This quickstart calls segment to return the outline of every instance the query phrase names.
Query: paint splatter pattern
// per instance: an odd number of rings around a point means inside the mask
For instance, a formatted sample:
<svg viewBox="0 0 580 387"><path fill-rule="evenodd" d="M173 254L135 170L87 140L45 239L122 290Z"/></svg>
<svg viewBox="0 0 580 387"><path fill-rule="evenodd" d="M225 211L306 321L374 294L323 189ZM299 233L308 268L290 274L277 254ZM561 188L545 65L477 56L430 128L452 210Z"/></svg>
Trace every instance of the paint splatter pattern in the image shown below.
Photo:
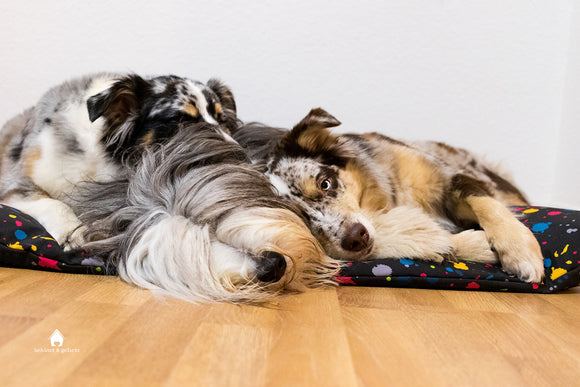
<svg viewBox="0 0 580 387"><path fill-rule="evenodd" d="M406 258L398 259L383 259L360 263L349 263L336 280L343 285L379 286L469 290L552 293L579 285L580 279L580 211L576 211L543 207L513 207L512 211L534 234L540 244L544 258L545 278L542 284L528 284L502 271L500 265L485 264L466 261L458 262L444 262L440 264Z"/></svg>
<svg viewBox="0 0 580 387"><path fill-rule="evenodd" d="M69 252L64 252L59 245L36 220L26 214L8 206L0 205L0 266L76 273L84 273L105 274L112 271L106 268L103 260L96 257L89 257L85 251Z"/></svg>

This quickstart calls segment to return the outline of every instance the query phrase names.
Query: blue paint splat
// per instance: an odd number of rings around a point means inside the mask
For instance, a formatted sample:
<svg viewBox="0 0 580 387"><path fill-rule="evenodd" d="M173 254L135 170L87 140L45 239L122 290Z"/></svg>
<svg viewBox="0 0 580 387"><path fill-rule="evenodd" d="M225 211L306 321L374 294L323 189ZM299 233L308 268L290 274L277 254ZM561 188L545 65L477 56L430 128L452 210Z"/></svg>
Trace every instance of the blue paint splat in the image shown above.
<svg viewBox="0 0 580 387"><path fill-rule="evenodd" d="M16 230L15 233L15 237L20 240L26 239L27 235L24 231L20 230Z"/></svg>
<svg viewBox="0 0 580 387"><path fill-rule="evenodd" d="M544 267L551 267L551 265L552 263L550 258L545 258L544 261Z"/></svg>
<svg viewBox="0 0 580 387"><path fill-rule="evenodd" d="M534 232L538 232L542 233L548 229L552 223L553 222L548 222L546 223L538 223L534 225L533 224L532 231Z"/></svg>
<svg viewBox="0 0 580 387"><path fill-rule="evenodd" d="M486 277L486 280L488 280L494 277L494 275L488 275L490 276Z"/></svg>
<svg viewBox="0 0 580 387"><path fill-rule="evenodd" d="M435 277L427 277L427 279L428 283L432 284L436 284L439 280L439 278Z"/></svg>
<svg viewBox="0 0 580 387"><path fill-rule="evenodd" d="M410 266L414 264L414 262L412 260L408 259L399 259L400 263L406 266Z"/></svg>
<svg viewBox="0 0 580 387"><path fill-rule="evenodd" d="M446 267L445 270L451 273L453 273L454 272L452 268L448 267Z"/></svg>

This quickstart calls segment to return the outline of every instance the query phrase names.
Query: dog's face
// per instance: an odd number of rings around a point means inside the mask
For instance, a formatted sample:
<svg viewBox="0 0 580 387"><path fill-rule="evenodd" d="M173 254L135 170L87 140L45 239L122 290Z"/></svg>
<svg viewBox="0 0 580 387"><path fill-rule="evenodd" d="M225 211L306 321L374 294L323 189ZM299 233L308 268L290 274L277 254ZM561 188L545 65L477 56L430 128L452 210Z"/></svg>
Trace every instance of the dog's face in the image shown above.
<svg viewBox="0 0 580 387"><path fill-rule="evenodd" d="M89 119L93 122L102 117L105 121L102 141L110 155L115 159L122 159L129 152L151 144L161 142L173 136L179 128L192 123L204 122L218 124L226 137L237 124L235 100L230 90L218 80L212 79L206 84L177 76L163 76L145 79L136 75L129 75L118 80L106 90L89 98L87 104Z"/></svg>
<svg viewBox="0 0 580 387"><path fill-rule="evenodd" d="M368 217L361 208L361 204L369 199L365 184L365 179L357 165L353 152L341 138L330 133L328 129L341 123L322 109L315 109L282 138L268 163L268 175L279 195L299 206L307 219L312 233L319 241L329 256L340 259L352 260L363 259L371 253L374 242L375 231Z"/></svg>

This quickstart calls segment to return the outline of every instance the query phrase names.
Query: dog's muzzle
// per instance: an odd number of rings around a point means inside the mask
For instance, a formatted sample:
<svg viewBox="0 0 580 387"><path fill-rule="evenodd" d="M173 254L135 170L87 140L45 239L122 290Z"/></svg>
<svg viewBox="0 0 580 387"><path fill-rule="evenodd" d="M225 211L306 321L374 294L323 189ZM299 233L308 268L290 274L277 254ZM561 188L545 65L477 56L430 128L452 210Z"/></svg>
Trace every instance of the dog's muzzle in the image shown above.
<svg viewBox="0 0 580 387"><path fill-rule="evenodd" d="M266 282L278 282L283 276L286 270L287 266L286 261L283 255L276 252L269 251L264 253L262 257L258 261L258 266L257 277L259 281Z"/></svg>

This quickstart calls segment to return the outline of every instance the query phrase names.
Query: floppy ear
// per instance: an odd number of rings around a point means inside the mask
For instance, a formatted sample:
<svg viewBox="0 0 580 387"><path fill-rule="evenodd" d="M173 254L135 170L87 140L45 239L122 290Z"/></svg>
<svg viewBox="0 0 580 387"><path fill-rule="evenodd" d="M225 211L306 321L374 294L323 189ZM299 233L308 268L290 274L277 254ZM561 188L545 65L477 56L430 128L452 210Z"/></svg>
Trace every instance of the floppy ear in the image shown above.
<svg viewBox="0 0 580 387"><path fill-rule="evenodd" d="M232 91L224 83L219 80L215 78L211 78L206 85L217 95L224 110L228 110L235 115L237 113L235 100Z"/></svg>
<svg viewBox="0 0 580 387"><path fill-rule="evenodd" d="M100 93L90 97L87 101L87 107L90 121L93 122L100 117L106 117L110 126L118 126L122 124L132 115L136 115L141 107L144 100L150 92L150 84L142 78L136 75L129 75L119 80L106 90Z"/></svg>
<svg viewBox="0 0 580 387"><path fill-rule="evenodd" d="M297 146L310 153L318 153L326 151L338 144L338 137L330 132L328 128L337 126L341 124L336 118L321 108L317 108L311 110L307 116L305 117L282 139L280 144L282 148L294 146Z"/></svg>
<svg viewBox="0 0 580 387"><path fill-rule="evenodd" d="M234 133L240 124L237 118L235 99L232 92L229 87L228 87L218 79L212 78L207 82L207 86L217 95L220 101L219 106L214 106L218 122L222 123L231 133Z"/></svg>

